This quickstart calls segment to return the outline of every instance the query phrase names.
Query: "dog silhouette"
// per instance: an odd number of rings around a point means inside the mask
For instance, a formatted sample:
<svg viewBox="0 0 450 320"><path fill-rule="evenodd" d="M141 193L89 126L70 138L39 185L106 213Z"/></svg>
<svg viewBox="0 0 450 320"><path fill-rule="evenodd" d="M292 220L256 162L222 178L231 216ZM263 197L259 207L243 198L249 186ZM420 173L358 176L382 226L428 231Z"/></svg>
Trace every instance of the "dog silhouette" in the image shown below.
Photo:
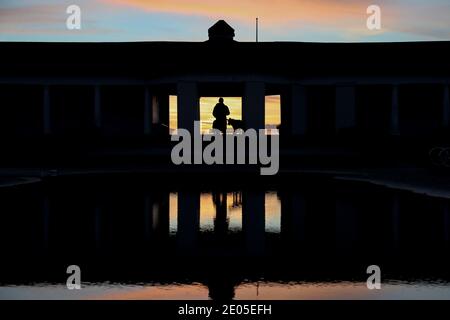
<svg viewBox="0 0 450 320"><path fill-rule="evenodd" d="M232 126L234 131L235 130L240 129L245 130L245 126L244 121L241 120L231 119L232 118L228 119L228 124Z"/></svg>

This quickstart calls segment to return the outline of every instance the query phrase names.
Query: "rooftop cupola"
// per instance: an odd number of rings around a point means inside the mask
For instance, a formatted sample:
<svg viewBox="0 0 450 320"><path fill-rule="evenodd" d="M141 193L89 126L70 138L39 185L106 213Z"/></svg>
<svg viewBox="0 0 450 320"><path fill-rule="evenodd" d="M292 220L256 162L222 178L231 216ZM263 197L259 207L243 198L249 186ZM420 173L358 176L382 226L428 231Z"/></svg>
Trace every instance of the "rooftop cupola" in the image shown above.
<svg viewBox="0 0 450 320"><path fill-rule="evenodd" d="M220 20L213 25L213 26L208 29L209 41L233 41L235 36L235 31L228 23L223 20Z"/></svg>

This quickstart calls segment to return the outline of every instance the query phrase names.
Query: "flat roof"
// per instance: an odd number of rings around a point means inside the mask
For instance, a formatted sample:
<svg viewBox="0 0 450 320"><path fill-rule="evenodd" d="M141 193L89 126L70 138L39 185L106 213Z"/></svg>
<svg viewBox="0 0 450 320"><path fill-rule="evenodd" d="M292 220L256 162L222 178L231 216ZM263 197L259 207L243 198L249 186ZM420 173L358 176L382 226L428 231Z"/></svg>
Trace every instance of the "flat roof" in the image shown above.
<svg viewBox="0 0 450 320"><path fill-rule="evenodd" d="M363 76L415 75L424 76L450 76L450 41L426 42L372 43L318 43L296 42L207 42L142 42L110 43L0 42L0 77L16 76L123 76L147 79L183 74L268 74L287 77L346 75Z"/></svg>

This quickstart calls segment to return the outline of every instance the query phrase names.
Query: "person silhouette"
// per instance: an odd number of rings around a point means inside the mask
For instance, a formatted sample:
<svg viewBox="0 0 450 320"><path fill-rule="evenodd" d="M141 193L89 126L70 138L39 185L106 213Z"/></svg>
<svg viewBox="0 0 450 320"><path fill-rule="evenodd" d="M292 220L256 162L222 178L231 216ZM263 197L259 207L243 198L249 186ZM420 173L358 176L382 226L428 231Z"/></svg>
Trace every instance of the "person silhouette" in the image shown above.
<svg viewBox="0 0 450 320"><path fill-rule="evenodd" d="M227 117L230 113L228 106L227 107L224 103L224 99L223 98L219 98L219 102L215 105L213 112L213 116L217 119L213 121L213 128L219 130L223 133L226 133L227 123Z"/></svg>

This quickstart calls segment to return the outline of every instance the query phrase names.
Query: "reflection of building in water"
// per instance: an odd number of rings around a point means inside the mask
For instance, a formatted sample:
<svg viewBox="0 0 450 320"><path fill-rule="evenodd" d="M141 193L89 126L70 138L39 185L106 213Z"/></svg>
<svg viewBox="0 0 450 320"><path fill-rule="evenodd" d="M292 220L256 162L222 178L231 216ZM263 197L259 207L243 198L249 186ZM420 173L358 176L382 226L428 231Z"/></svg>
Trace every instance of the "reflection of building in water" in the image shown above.
<svg viewBox="0 0 450 320"><path fill-rule="evenodd" d="M169 211L170 202L169 197L170 195L166 193L146 193L144 196L144 221L145 239L150 240L153 238L159 238L168 236L170 228L169 221L170 220Z"/></svg>
<svg viewBox="0 0 450 320"><path fill-rule="evenodd" d="M227 192L221 192L213 191L212 196L215 209L214 231L217 236L224 236L228 233L229 221L227 214L228 210L227 203Z"/></svg>
<svg viewBox="0 0 450 320"><path fill-rule="evenodd" d="M238 191L234 191L236 192L232 192L233 200L231 206L232 208L241 207L242 205L242 192Z"/></svg>
<svg viewBox="0 0 450 320"><path fill-rule="evenodd" d="M256 256L266 262L291 261L312 261L318 255L332 259L349 255L360 259L377 257L390 259L394 257L411 257L428 263L427 257L441 258L449 248L449 201L379 188L363 188L351 185L322 184L305 188L279 190L277 194L263 190L242 191L242 228L237 232L225 232L233 201L233 192L202 193L194 188L170 194L169 191L108 189L87 187L69 190L58 187L36 192L35 188L27 191L15 190L0 194L3 230L0 234L0 249L6 257L4 263L12 263L11 251L24 257L54 255L59 259L76 255L84 257L88 252L96 256L111 254L113 260L120 256L124 264L137 257L150 260L150 263L166 261L167 255L178 260L179 255L191 255L194 259L186 259L183 263L192 267L187 271L200 270L193 279L210 287L210 297L217 299L230 299L237 284L246 279L239 268L224 268L224 275L218 273L219 268L212 271L211 265L242 259L246 261L260 261ZM205 233L201 228L202 201L208 201L213 211L213 229ZM281 208L281 224L279 233L267 232L267 222ZM168 270L163 274L175 282L180 281L180 269L175 265L176 271ZM259 274L251 268L253 275L255 280ZM279 275L267 273L277 281ZM31 227L25 226L23 221L32 222ZM152 280L160 280L157 275L152 274ZM284 265L280 273L285 274L286 270ZM202 272L205 265L209 272Z"/></svg>
<svg viewBox="0 0 450 320"><path fill-rule="evenodd" d="M200 194L200 229L202 232L206 231L211 232L221 227L223 231L232 232L240 231L242 228L242 214L241 200L240 192L225 192L204 192Z"/></svg>
<svg viewBox="0 0 450 320"><path fill-rule="evenodd" d="M61 241L74 248L86 246L100 250L119 247L125 249L150 245L156 248L165 245L168 238L177 239L176 244L183 250L200 250L203 244L215 238L220 238L225 243L232 242L235 249L244 249L249 253L263 254L268 246L272 247L277 239L294 246L332 252L350 253L362 246L369 246L394 253L404 252L406 247L414 251L413 244L418 247L445 248L450 247L449 202L433 200L423 197L385 191L377 193L353 188L336 190L323 186L317 190L282 190L277 193L262 191L243 191L242 196L242 207L231 206L234 196L232 192L203 193L193 190L183 190L176 193L147 192L142 195L126 194L121 196L103 195L94 201L79 194L46 194L37 205L42 213L39 217L43 220L35 224L42 227L38 241L34 241L43 251ZM421 216L413 212L433 212L433 215ZM26 239L36 234L36 232L20 236ZM63 232L58 229L60 223L64 223ZM79 239L78 234L90 235ZM67 203L77 204L68 207ZM233 224L240 228L232 229Z"/></svg>
<svg viewBox="0 0 450 320"><path fill-rule="evenodd" d="M212 232L215 237L224 237L231 232L243 232L246 236L246 240L248 243L248 249L253 252L260 253L264 247L265 228L266 224L265 219L268 218L269 224L274 227L270 229L270 232L280 232L280 217L281 211L276 203L278 200L275 193L270 193L266 195L265 191L258 192L257 195L252 192L244 195L240 192L231 192L217 191L205 193L191 191L189 192L184 191L171 194L171 199L170 203L177 206L170 208L170 219L178 222L169 222L171 233L175 232L180 240L179 242L183 247L188 246L189 242L193 246L198 239L198 232ZM268 199L268 214L266 217L266 199ZM183 220L184 224L180 225Z"/></svg>
<svg viewBox="0 0 450 320"><path fill-rule="evenodd" d="M213 232L225 234L229 232L238 232L242 231L243 209L242 191L234 191L232 192L204 192L200 193L200 232ZM266 232L279 233L281 230L281 203L275 192L267 192L264 199L265 207L265 228ZM177 193L171 193L170 200L171 205L170 212L170 233L177 233L178 213Z"/></svg>
<svg viewBox="0 0 450 320"><path fill-rule="evenodd" d="M176 234L176 233L178 229L178 205L177 201L178 197L177 193L173 192L170 193L169 214L169 226L170 234Z"/></svg>
<svg viewBox="0 0 450 320"><path fill-rule="evenodd" d="M265 248L265 205L264 207L265 199L265 192L260 190L245 190L243 193L243 230L246 246L248 253L258 255L263 253Z"/></svg>
<svg viewBox="0 0 450 320"><path fill-rule="evenodd" d="M234 277L222 273L213 277L209 277L206 282L207 287L208 285L209 296L212 300L217 301L225 301L232 300L235 296L235 288L239 285L240 281Z"/></svg>
<svg viewBox="0 0 450 320"><path fill-rule="evenodd" d="M182 250L195 250L197 246L198 236L200 225L200 196L198 192L189 190L178 192L178 219L177 242L177 246Z"/></svg>
<svg viewBox="0 0 450 320"><path fill-rule="evenodd" d="M227 203L231 203L228 207L229 230L231 232L237 232L241 230L242 228L242 192L240 191L235 191L227 195L228 198Z"/></svg>
<svg viewBox="0 0 450 320"><path fill-rule="evenodd" d="M281 233L281 204L280 200L277 196L277 193L270 191L265 194L265 231L273 233Z"/></svg>

